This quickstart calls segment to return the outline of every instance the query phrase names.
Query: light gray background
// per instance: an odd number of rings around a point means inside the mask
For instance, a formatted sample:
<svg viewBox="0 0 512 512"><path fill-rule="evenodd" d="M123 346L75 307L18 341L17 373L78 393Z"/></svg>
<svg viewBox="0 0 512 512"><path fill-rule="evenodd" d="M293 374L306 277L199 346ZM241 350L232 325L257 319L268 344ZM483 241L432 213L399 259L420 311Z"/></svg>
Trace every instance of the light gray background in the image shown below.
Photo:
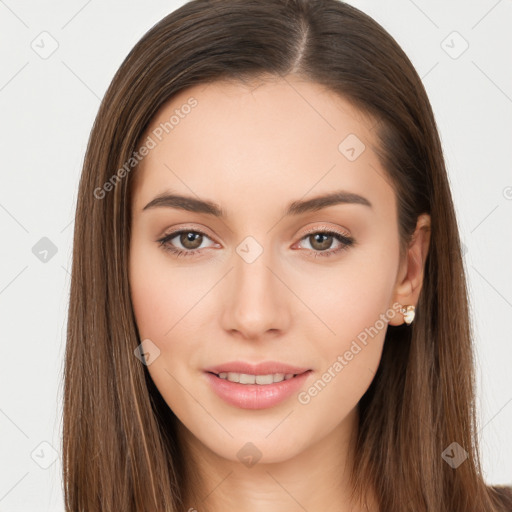
<svg viewBox="0 0 512 512"><path fill-rule="evenodd" d="M152 25L185 2L156 0L150 2L82 0L40 2L0 0L0 97L1 113L0 261L1 363L0 410L0 512L63 511L60 471L61 387L74 213L79 176L89 133L101 99L117 68L131 48ZM512 0L454 1L396 0L349 2L374 17L392 34L413 62L427 89L442 137L465 252L477 345L479 432L487 482L512 484L512 370L512 342L509 323L512 318L512 56ZM43 263L31 250L44 236L50 239L58 251ZM40 55L54 44L59 46L51 56Z"/></svg>

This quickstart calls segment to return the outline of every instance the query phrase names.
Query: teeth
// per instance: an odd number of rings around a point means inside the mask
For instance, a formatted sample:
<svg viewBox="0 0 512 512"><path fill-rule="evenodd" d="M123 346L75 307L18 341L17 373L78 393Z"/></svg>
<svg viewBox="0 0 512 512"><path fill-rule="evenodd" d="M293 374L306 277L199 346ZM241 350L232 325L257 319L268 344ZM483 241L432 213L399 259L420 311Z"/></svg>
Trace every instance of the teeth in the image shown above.
<svg viewBox="0 0 512 512"><path fill-rule="evenodd" d="M239 382L240 380L240 374L232 373L234 372L229 372L227 375L227 379L233 382Z"/></svg>
<svg viewBox="0 0 512 512"><path fill-rule="evenodd" d="M266 385L280 382L284 380L288 380L294 377L294 374L284 374L280 373L263 375L254 375L241 373L231 372L223 372L218 375L219 378L225 379L232 382L244 384L255 384Z"/></svg>
<svg viewBox="0 0 512 512"><path fill-rule="evenodd" d="M239 374L239 383L242 384L255 384L256 379L256 375L243 374ZM230 374L229 373L228 376L228 380L230 376ZM236 379L236 375L235 373L235 377Z"/></svg>

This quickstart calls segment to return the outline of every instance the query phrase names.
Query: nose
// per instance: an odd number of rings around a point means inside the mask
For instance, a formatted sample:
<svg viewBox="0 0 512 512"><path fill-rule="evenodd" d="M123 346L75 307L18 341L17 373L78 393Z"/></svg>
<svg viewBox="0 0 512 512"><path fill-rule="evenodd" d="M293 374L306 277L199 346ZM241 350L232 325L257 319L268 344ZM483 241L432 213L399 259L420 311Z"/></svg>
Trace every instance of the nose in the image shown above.
<svg viewBox="0 0 512 512"><path fill-rule="evenodd" d="M276 264L276 259L270 250L264 250L253 262L242 253L234 252L233 257L234 269L230 272L223 291L225 298L223 302L222 323L223 328L232 335L237 335L240 339L255 340L276 336L285 332L289 327L292 315L290 310L293 306L293 294L286 285L286 278L280 266Z"/></svg>

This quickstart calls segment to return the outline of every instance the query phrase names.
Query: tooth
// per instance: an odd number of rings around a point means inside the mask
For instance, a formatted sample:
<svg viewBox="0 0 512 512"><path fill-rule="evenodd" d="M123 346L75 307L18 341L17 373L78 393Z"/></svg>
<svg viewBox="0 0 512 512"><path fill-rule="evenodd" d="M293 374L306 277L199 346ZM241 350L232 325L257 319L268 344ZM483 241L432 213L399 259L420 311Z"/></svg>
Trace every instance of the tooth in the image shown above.
<svg viewBox="0 0 512 512"><path fill-rule="evenodd" d="M219 378L225 379L232 382L244 384L250 384L269 385L273 383L278 383L284 380L288 380L294 377L294 374L285 374L281 373L261 375L256 375L246 374L234 372L220 372L218 375Z"/></svg>
<svg viewBox="0 0 512 512"><path fill-rule="evenodd" d="M265 384L263 385L271 384L274 382L273 377L271 374L269 375L257 375L255 379L256 384Z"/></svg>
<svg viewBox="0 0 512 512"><path fill-rule="evenodd" d="M241 373L239 376L239 382L242 384L254 384L256 380L256 376L254 375L245 374Z"/></svg>

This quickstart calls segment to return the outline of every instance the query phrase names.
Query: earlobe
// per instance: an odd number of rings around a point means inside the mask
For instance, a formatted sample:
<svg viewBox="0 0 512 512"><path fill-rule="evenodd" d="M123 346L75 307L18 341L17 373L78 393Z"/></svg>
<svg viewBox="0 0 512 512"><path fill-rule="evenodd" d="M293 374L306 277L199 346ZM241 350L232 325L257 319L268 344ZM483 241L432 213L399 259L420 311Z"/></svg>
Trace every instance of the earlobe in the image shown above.
<svg viewBox="0 0 512 512"><path fill-rule="evenodd" d="M414 318L415 311L410 306L415 308L422 288L425 265L430 244L430 236L431 230L430 215L423 214L418 217L416 228L403 263L403 268L400 269L394 292L392 303L397 302L403 306L399 314L388 322L392 325L400 325L404 322L410 324Z"/></svg>

